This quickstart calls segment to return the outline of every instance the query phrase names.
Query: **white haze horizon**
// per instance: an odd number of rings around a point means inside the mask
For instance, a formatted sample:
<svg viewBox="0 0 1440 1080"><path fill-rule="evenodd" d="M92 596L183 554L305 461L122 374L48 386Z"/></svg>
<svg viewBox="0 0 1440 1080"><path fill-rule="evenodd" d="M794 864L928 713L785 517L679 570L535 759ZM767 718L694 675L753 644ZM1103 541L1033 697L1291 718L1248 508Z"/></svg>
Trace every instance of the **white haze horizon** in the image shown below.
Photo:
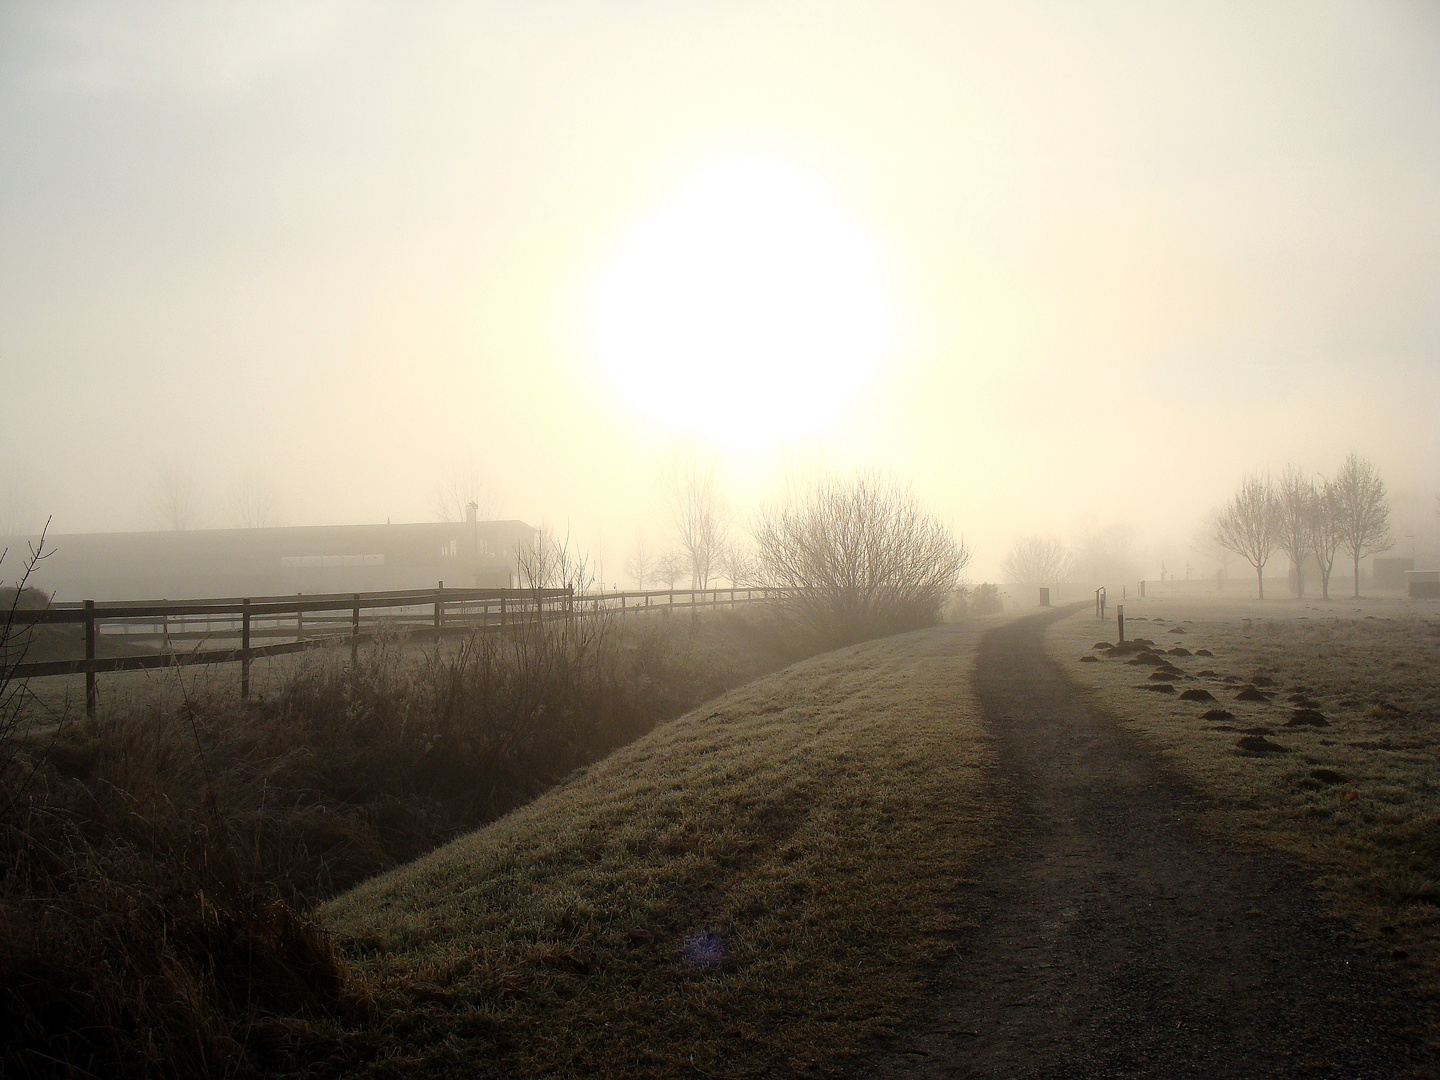
<svg viewBox="0 0 1440 1080"><path fill-rule="evenodd" d="M273 489L278 524L344 524L434 520L437 491L460 463L472 463L493 489L497 514L566 531L615 584L637 532L664 546L656 467L677 440L690 439L721 456L742 523L796 462L881 470L901 479L975 551L971 580L993 580L1014 537L1132 528L1146 577L1185 572L1196 530L1248 472L1333 472L1351 450L1372 460L1392 491L1397 554L1438 551L1440 362L1440 10L1421 3L991 5L718 3L581 8L571 4L7 4L0 14L0 378L8 408L0 430L0 501L10 525L69 533L147 528L162 472L192 480L211 526L235 525L232 494L247 481ZM728 362L705 342L743 351L750 337L646 338L646 299L664 278L624 277L628 332L596 342L595 299L664 208L738 158L791 178L754 197L759 243L795 217L784 198L826 203L803 245L834 243L835 274L799 261L787 275L829 282L806 299L815 320L866 319L817 325L776 356ZM739 251L726 283L775 267L772 255ZM643 367L620 365L605 349L651 349Z"/></svg>

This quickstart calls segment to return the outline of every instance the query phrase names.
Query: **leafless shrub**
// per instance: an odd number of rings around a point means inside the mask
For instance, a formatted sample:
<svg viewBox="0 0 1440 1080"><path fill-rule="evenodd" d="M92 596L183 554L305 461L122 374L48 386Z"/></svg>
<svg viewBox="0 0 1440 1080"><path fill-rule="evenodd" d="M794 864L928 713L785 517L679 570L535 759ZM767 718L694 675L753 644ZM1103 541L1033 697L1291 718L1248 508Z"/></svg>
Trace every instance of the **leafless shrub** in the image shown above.
<svg viewBox="0 0 1440 1080"><path fill-rule="evenodd" d="M274 483L266 474L257 470L251 470L238 475L232 480L229 496L231 515L240 528L264 528L278 524L279 500Z"/></svg>
<svg viewBox="0 0 1440 1080"><path fill-rule="evenodd" d="M1004 607L997 584L982 583L974 586L962 586L957 590L955 608L956 614L963 617L977 617L1000 613Z"/></svg>
<svg viewBox="0 0 1440 1080"><path fill-rule="evenodd" d="M494 487L478 464L473 459L462 459L452 463L435 487L433 495L434 515L438 521L461 522L467 520L472 506L478 520L492 520L498 512L500 501Z"/></svg>
<svg viewBox="0 0 1440 1080"><path fill-rule="evenodd" d="M888 478L862 472L849 482L832 477L819 480L814 488L762 513L753 532L762 584L788 590L787 606L797 624L825 645L836 646L935 623L955 589L971 554L941 523L923 510L908 489Z"/></svg>
<svg viewBox="0 0 1440 1080"><path fill-rule="evenodd" d="M1002 562L1002 568L1010 581L1016 584L1035 586L1052 584L1058 581L1067 559L1065 545L1057 538L1048 536L1032 535L1017 538Z"/></svg>
<svg viewBox="0 0 1440 1080"><path fill-rule="evenodd" d="M182 472L172 466L165 466L159 472L151 510L151 518L160 529L171 531L188 531L202 527L203 501L201 486L194 476Z"/></svg>
<svg viewBox="0 0 1440 1080"><path fill-rule="evenodd" d="M568 533L564 538L559 537L549 525L542 522L533 537L517 546L516 557L522 587L533 589L571 588L576 594L586 592L594 584L594 574L585 555L571 550Z"/></svg>
<svg viewBox="0 0 1440 1080"><path fill-rule="evenodd" d="M28 586L36 567L51 554L46 545L48 519L37 540L29 545L19 576L11 586L0 586L0 605L4 606L0 619L0 827L6 822L17 801L28 787L39 764L35 748L26 745L21 738L32 697L27 680L17 677L18 668L25 660L33 640L35 624L22 619L20 612L49 606L49 596ZM6 549L0 552L0 571L10 552Z"/></svg>

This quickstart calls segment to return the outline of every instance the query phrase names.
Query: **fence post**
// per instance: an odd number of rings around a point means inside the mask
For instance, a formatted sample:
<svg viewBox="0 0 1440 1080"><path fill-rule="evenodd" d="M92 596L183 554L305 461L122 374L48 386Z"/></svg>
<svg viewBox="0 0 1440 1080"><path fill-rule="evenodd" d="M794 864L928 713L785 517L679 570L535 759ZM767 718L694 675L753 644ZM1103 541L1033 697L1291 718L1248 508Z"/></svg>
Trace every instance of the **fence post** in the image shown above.
<svg viewBox="0 0 1440 1080"><path fill-rule="evenodd" d="M360 631L360 594L355 592L352 596L352 631L351 638L352 666L358 661L358 647Z"/></svg>
<svg viewBox="0 0 1440 1080"><path fill-rule="evenodd" d="M434 602L433 617L433 622L434 628L437 632L441 630L443 626L443 580L437 583L437 588Z"/></svg>
<svg viewBox="0 0 1440 1080"><path fill-rule="evenodd" d="M242 601L241 654L241 693L242 703L248 702L250 694L251 634L251 600L245 597Z"/></svg>
<svg viewBox="0 0 1440 1080"><path fill-rule="evenodd" d="M1123 644L1125 640L1124 633L1124 605L1121 604L1117 606L1118 643Z"/></svg>
<svg viewBox="0 0 1440 1080"><path fill-rule="evenodd" d="M305 641L304 616L303 609L299 607L303 593L297 593L297 641Z"/></svg>
<svg viewBox="0 0 1440 1080"><path fill-rule="evenodd" d="M85 600L84 605L84 622L86 673L86 716L93 718L96 712L97 700L96 676L93 663L96 650L96 636L95 605L93 600Z"/></svg>
<svg viewBox="0 0 1440 1080"><path fill-rule="evenodd" d="M566 585L565 611L566 621L568 625L573 623L574 613L573 605L574 585ZM597 599L597 612L599 601Z"/></svg>
<svg viewBox="0 0 1440 1080"><path fill-rule="evenodd" d="M503 631L506 625L507 597L502 595L500 599L500 627Z"/></svg>

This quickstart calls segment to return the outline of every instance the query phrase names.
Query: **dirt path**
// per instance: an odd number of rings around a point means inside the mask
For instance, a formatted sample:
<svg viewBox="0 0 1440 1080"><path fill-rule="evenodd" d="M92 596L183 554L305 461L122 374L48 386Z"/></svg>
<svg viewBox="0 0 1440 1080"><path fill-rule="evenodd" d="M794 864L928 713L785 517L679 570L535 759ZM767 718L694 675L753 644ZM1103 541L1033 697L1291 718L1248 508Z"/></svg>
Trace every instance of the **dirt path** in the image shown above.
<svg viewBox="0 0 1440 1080"><path fill-rule="evenodd" d="M1381 960L1359 950L1317 912L1315 897L1301 876L1272 856L1219 842L1198 827L1199 797L1152 751L1086 705L1041 648L1044 631L1063 611L999 626L982 643L976 670L978 692L1001 752L1002 783L1013 785L1022 818L1008 856L988 867L974 887L985 916L979 929L961 936L955 960L926 1010L904 1031L856 1064L855 1077L1367 1077L1440 1076L1417 1008L1392 987Z"/></svg>

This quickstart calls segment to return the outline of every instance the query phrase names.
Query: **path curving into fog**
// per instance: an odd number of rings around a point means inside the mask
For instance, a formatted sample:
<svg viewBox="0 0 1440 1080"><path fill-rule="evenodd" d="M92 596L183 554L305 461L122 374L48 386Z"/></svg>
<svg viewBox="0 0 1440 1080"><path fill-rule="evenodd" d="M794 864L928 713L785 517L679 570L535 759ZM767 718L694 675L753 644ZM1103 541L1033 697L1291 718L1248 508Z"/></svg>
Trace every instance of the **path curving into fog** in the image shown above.
<svg viewBox="0 0 1440 1080"><path fill-rule="evenodd" d="M1012 785L1021 814L1014 841L969 890L983 913L979 928L961 936L955 959L926 1006L907 1028L855 1064L855 1077L1107 1078L1112 1077L1397 1077L1432 1074L1437 1056L1427 1047L1421 1010L1391 985L1379 959L1359 949L1317 911L1316 897L1301 875L1270 855L1219 841L1199 828L1200 798L1161 758L1083 700L1041 648L1046 627L1066 612L1056 611L1000 626L985 636L976 663L977 690L1000 753L1001 785Z"/></svg>

